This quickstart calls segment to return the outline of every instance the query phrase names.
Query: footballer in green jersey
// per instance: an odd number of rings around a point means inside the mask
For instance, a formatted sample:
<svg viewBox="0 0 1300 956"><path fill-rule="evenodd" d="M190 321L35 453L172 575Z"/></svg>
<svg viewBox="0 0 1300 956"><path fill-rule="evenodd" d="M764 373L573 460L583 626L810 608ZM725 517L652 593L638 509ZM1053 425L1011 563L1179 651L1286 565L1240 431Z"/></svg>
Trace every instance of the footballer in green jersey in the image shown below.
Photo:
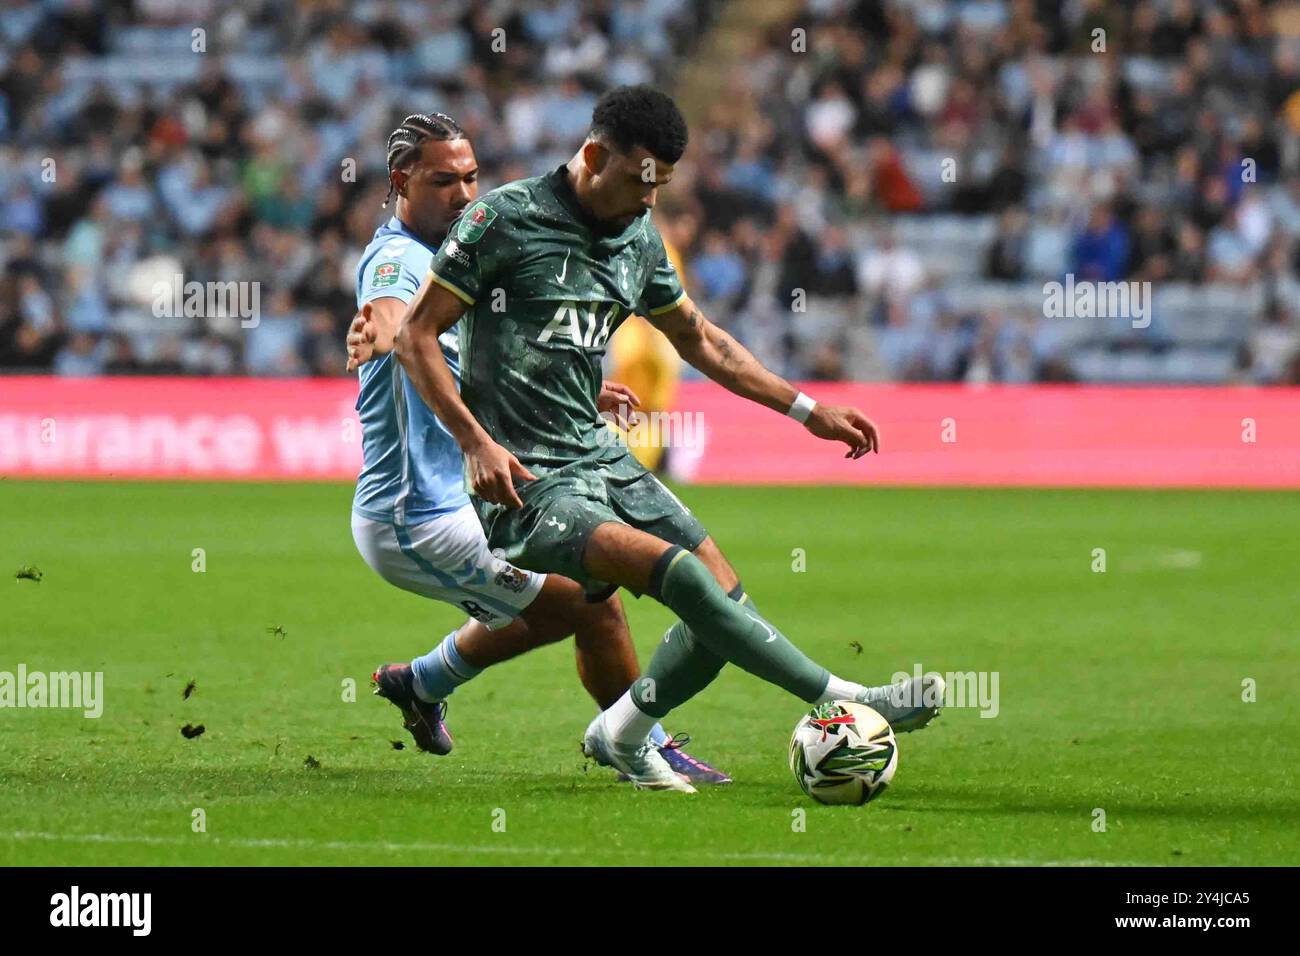
<svg viewBox="0 0 1300 956"><path fill-rule="evenodd" d="M429 277L470 306L461 320L461 397L482 427L537 478L517 489L523 507L517 510L479 496L474 498L491 547L501 556L538 570L544 567L586 583L593 592L614 589L584 571L583 553L591 533L604 521L621 521L694 552L708 535L689 510L631 455L599 415L595 401L602 379L602 361L610 335L633 312L654 316L677 308L687 297L647 211L611 227L592 218L581 206L563 164L549 174L504 185L468 207L432 262Z"/></svg>
<svg viewBox="0 0 1300 956"><path fill-rule="evenodd" d="M466 478L491 547L514 564L573 577L594 593L612 585L655 597L678 615L641 679L589 725L582 744L586 754L629 775L641 789L692 791L650 744L646 734L660 716L700 692L729 661L813 704L851 698L878 709L898 732L928 724L942 706L943 680L934 675L873 687L841 679L808 658L760 613L725 557L690 512L621 445L606 438L596 408L605 343L629 311L642 311L663 331L683 359L728 390L799 420L816 437L846 443L851 459L879 450L876 426L855 408L820 405L766 368L730 335L707 320L683 290L650 218L659 189L667 185L687 143L686 122L670 97L647 86L609 90L597 103L588 137L571 161L547 175L502 186L467 208L432 262L429 275L402 319L393 350L412 382L464 452ZM461 319L462 391L447 365L437 337Z"/></svg>
<svg viewBox="0 0 1300 956"><path fill-rule="evenodd" d="M686 296L648 213L639 216L617 234L605 232L582 211L563 165L548 174L499 187L468 207L431 263L430 278L462 299L469 308L461 322L462 397L486 430L525 465L546 470L605 455L608 445L594 400L602 379L602 360L610 336L628 316L639 311L652 316L679 306Z"/></svg>

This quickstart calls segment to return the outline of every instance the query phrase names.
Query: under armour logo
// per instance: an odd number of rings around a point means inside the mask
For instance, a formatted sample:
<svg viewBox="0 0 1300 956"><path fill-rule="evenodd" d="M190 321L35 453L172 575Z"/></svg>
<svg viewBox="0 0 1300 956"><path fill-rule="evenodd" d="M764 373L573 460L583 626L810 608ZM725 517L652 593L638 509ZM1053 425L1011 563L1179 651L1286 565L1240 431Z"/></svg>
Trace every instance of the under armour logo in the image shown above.
<svg viewBox="0 0 1300 956"><path fill-rule="evenodd" d="M563 533L567 526L566 524L558 521L554 516L550 516L545 525L556 528Z"/></svg>

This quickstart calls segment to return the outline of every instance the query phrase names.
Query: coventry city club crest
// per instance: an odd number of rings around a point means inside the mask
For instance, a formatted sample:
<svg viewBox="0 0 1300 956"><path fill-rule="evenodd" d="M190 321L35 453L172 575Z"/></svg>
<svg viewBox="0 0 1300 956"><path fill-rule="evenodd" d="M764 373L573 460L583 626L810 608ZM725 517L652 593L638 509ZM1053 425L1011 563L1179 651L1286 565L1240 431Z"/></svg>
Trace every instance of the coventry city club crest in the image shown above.
<svg viewBox="0 0 1300 956"><path fill-rule="evenodd" d="M496 585L517 593L522 592L527 582L527 578L523 572L512 566L507 566L498 572L495 578Z"/></svg>

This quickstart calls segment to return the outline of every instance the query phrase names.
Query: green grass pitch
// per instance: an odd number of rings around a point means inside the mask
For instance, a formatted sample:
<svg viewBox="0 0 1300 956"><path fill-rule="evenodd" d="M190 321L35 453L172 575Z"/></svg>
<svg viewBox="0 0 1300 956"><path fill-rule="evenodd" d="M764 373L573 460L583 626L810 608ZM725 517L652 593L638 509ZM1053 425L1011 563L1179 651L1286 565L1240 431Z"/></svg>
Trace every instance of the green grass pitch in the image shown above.
<svg viewBox="0 0 1300 956"><path fill-rule="evenodd" d="M461 618L455 610L389 588L355 554L348 526L351 489L343 486L8 482L0 482L0 671L103 670L106 708L98 721L68 710L0 709L0 864L760 864L1300 864L1300 698L1300 497L1277 493L1103 491L683 488L682 494L714 534L767 615L833 672L874 684L903 669L998 672L999 715L953 707L926 731L900 737L900 766L891 790L866 808L820 807L802 795L787 769L785 747L803 704L735 669L668 719L669 731L690 731L693 751L731 771L736 784L691 795L636 793L581 757L578 740L594 709L577 682L568 641L490 670L450 701L457 751L443 760L391 745L407 739L394 708L369 694L368 675L376 664L421 654ZM662 606L624 596L643 664L670 620ZM43 571L40 583L12 577L27 564ZM205 549L206 572L192 571L194 548ZM196 740L180 735L185 723L207 727ZM1092 571L1096 548L1105 549L1106 573ZM194 809L204 810L207 832L193 832ZM1245 679L1255 681L1257 701L1242 701ZM343 679L356 681L356 701L344 701ZM795 549L804 549L806 571L793 571Z"/></svg>

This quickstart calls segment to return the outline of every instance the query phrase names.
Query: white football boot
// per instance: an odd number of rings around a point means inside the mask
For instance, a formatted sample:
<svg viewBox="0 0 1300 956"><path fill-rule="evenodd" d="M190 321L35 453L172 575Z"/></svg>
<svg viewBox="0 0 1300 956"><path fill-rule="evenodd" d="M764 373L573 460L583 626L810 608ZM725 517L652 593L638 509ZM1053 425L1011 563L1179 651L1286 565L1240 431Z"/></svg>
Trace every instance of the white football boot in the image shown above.
<svg viewBox="0 0 1300 956"><path fill-rule="evenodd" d="M605 726L603 711L588 726L581 744L584 754L601 765L611 767L627 776L635 788L647 790L671 790L696 794L696 788L674 772L648 737L639 744L620 744L611 738Z"/></svg>
<svg viewBox="0 0 1300 956"><path fill-rule="evenodd" d="M938 716L943 706L947 683L937 674L926 674L919 678L911 677L902 682L867 688L865 693L856 699L880 713L896 733L905 733L921 729Z"/></svg>

